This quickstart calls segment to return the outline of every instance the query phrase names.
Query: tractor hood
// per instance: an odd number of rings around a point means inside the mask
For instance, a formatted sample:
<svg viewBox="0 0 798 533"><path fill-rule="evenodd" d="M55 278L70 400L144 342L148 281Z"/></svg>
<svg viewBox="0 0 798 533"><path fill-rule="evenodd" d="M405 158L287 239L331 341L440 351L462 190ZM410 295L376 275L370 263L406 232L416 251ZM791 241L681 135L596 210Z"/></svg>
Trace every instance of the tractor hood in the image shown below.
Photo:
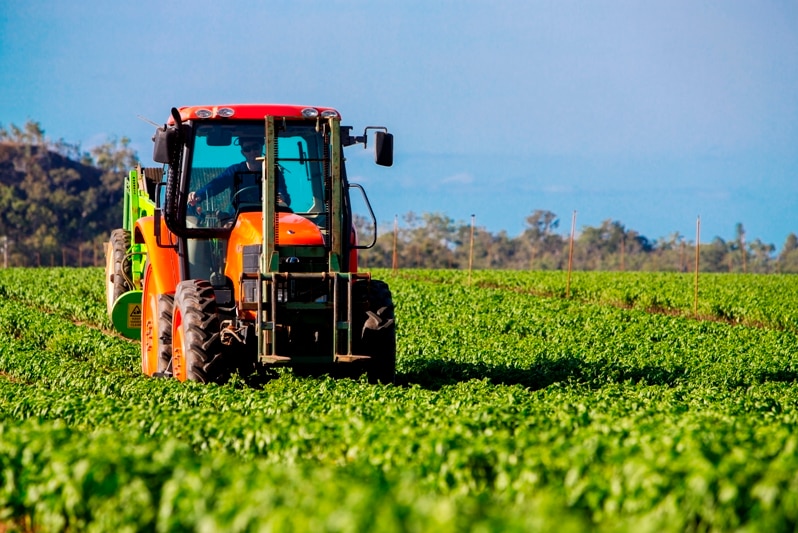
<svg viewBox="0 0 798 533"><path fill-rule="evenodd" d="M276 226L276 244L280 246L324 246L324 239L318 226L302 216L292 213L277 213L278 218ZM263 240L263 220L260 212L247 212L240 213L230 236L229 249L235 253L241 253L244 245L261 244Z"/></svg>

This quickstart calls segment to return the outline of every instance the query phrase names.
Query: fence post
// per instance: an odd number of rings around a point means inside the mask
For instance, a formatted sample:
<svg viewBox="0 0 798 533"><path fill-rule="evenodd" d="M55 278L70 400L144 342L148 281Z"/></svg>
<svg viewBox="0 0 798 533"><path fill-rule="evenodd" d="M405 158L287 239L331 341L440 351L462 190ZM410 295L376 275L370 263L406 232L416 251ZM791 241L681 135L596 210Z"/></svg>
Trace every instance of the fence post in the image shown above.
<svg viewBox="0 0 798 533"><path fill-rule="evenodd" d="M568 269L566 291L566 298L570 298L570 288L572 267L573 259L575 227L576 217L577 211L574 209L572 217L572 222L570 238L569 243L569 252Z"/></svg>
<svg viewBox="0 0 798 533"><path fill-rule="evenodd" d="M698 316L698 293L699 271L700 243L700 216L698 216L696 224L696 241L695 264L694 298L694 317L697 318Z"/></svg>
<svg viewBox="0 0 798 533"><path fill-rule="evenodd" d="M474 249L474 236L475 218L475 214L472 214L471 217L470 242L469 258L468 277L468 282L470 286L472 282L473 251Z"/></svg>

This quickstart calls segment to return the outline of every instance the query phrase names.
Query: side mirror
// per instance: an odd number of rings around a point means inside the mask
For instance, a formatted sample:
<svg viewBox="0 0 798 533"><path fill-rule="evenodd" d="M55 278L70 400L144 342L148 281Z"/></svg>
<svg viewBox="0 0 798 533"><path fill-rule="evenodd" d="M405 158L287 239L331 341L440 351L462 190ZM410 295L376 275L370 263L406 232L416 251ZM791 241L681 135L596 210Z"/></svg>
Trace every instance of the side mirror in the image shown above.
<svg viewBox="0 0 798 533"><path fill-rule="evenodd" d="M173 166L174 162L171 158L179 158L181 138L180 132L182 127L182 121L178 108L172 107L171 114L175 125L170 127L166 125L157 128L155 133L152 139L154 143L153 152L153 160L158 163L165 164Z"/></svg>
<svg viewBox="0 0 798 533"><path fill-rule="evenodd" d="M375 161L378 165L390 167L393 163L393 134L381 131L375 132Z"/></svg>
<svg viewBox="0 0 798 533"><path fill-rule="evenodd" d="M153 161L163 164L171 164L170 156L178 150L179 136L177 128L165 126L157 128L155 133L152 139L154 143L153 152Z"/></svg>

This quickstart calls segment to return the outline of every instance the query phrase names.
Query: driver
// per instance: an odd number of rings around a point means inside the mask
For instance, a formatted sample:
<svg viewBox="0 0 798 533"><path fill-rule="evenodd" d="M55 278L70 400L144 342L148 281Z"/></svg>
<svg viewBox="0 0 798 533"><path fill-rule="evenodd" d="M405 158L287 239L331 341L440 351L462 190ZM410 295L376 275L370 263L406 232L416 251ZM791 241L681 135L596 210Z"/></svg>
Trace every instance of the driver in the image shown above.
<svg viewBox="0 0 798 533"><path fill-rule="evenodd" d="M263 168L258 158L263 156L264 140L259 137L244 137L238 139L242 154L246 158L243 162L232 165L204 186L196 191L189 192L188 203L192 206L206 199L234 186L234 177L236 173L247 172L259 172ZM287 190L282 172L278 172L277 204L289 207L291 200Z"/></svg>

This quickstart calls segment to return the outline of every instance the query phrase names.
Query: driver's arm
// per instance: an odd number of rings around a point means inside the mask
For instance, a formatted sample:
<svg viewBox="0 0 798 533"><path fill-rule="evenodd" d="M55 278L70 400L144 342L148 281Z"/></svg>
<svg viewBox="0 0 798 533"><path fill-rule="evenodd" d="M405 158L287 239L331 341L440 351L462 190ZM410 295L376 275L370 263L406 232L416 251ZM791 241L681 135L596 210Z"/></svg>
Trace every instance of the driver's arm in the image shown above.
<svg viewBox="0 0 798 533"><path fill-rule="evenodd" d="M205 185L196 191L189 192L188 197L188 202L190 205L194 205L199 202L206 200L211 196L218 194L231 186L235 170L235 164L224 171Z"/></svg>

